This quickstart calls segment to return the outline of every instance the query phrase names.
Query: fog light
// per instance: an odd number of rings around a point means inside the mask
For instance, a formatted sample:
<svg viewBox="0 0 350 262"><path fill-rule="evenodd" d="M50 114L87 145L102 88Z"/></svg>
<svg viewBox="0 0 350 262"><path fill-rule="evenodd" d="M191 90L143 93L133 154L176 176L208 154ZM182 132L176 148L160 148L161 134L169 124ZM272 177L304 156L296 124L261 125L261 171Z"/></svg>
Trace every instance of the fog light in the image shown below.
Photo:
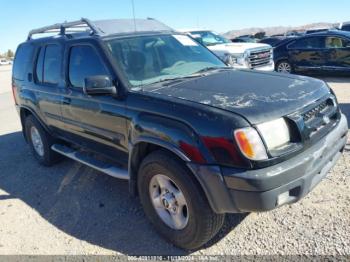
<svg viewBox="0 0 350 262"><path fill-rule="evenodd" d="M290 195L289 196L289 191L283 193L279 195L278 194L277 202L277 206L279 206L288 202Z"/></svg>

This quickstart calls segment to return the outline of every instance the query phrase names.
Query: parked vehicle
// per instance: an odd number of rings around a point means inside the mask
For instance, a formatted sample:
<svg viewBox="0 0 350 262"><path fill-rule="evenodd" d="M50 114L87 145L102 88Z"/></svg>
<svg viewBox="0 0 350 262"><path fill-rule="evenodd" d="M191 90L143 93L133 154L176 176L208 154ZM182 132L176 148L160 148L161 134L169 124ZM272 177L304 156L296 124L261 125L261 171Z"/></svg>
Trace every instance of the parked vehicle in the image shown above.
<svg viewBox="0 0 350 262"><path fill-rule="evenodd" d="M350 31L350 21L348 22L344 22L340 23L338 27L336 27L340 30L345 31Z"/></svg>
<svg viewBox="0 0 350 262"><path fill-rule="evenodd" d="M286 37L297 37L305 35L305 32L300 30L290 30L292 31L288 31L283 35Z"/></svg>
<svg viewBox="0 0 350 262"><path fill-rule="evenodd" d="M257 39L251 36L241 36L234 38L231 39L230 38L231 42L236 43L256 43L258 42Z"/></svg>
<svg viewBox="0 0 350 262"><path fill-rule="evenodd" d="M54 25L30 31L27 41L18 46L15 58L12 81L14 100L20 116L24 136L34 156L41 165L49 166L57 162L62 155L80 162L114 177L128 180L131 195L138 195L148 218L160 234L179 247L189 249L198 248L214 236L222 226L225 213L265 211L298 201L316 186L338 160L347 140L347 119L340 111L335 95L325 82L311 78L229 68L211 52L188 36L177 32L155 20L111 20L95 21L83 20ZM33 34L40 35L57 31L57 36L32 39ZM76 28L86 28L84 32L75 33Z"/></svg>
<svg viewBox="0 0 350 262"><path fill-rule="evenodd" d="M305 31L305 34L310 34L322 32L326 32L330 30L329 28L312 28L314 29L309 29Z"/></svg>
<svg viewBox="0 0 350 262"><path fill-rule="evenodd" d="M298 72L350 72L350 33L345 31L335 30L305 35L305 36L287 41L274 48L274 56L276 67L276 71L285 73Z"/></svg>
<svg viewBox="0 0 350 262"><path fill-rule="evenodd" d="M12 63L6 59L1 58L0 61L0 66L3 65L9 65Z"/></svg>
<svg viewBox="0 0 350 262"><path fill-rule="evenodd" d="M259 43L267 44L272 46L273 47L277 46L280 43L286 39L286 37L282 36L278 37L267 37L263 39L260 40Z"/></svg>
<svg viewBox="0 0 350 262"><path fill-rule="evenodd" d="M227 64L235 68L240 69L252 69L264 71L274 71L273 52L271 46L265 44L253 43L233 43L229 40L211 31L205 30L196 30L194 31L186 31L191 37L195 39L200 43L204 45L213 52L223 61Z"/></svg>

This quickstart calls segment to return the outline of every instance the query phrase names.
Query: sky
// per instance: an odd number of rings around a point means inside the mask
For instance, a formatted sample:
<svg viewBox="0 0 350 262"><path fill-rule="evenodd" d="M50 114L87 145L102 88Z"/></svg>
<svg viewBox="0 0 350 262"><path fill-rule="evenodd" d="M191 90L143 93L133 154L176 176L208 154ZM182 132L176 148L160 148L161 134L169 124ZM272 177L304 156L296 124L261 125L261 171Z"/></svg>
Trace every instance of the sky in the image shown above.
<svg viewBox="0 0 350 262"><path fill-rule="evenodd" d="M155 18L175 29L192 28L201 28L212 29L218 32L226 32L230 30L254 27L281 26L296 26L316 22L333 22L350 21L350 0L338 0L334 1L324 0L294 0L290 1L278 0L178 0L134 0L136 18L145 18L150 17ZM92 20L118 18L132 18L132 0L99 0L95 1L69 0L50 1L46 0L1 0L0 18L0 54L10 49L15 50L18 44L25 40L28 32L32 29L60 22L76 20L85 17Z"/></svg>

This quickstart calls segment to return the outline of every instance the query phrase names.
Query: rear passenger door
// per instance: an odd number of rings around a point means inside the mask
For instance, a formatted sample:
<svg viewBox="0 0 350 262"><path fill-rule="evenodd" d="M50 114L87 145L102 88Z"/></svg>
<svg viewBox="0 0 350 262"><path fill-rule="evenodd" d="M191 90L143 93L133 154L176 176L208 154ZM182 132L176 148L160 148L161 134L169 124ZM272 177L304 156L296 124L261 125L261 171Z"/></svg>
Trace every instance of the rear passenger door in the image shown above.
<svg viewBox="0 0 350 262"><path fill-rule="evenodd" d="M64 88L64 80L62 76L62 66L63 48L61 44L57 43L52 43L40 46L37 50L37 54L36 61L33 72L34 83L32 87L35 94L41 116L48 127L54 131L58 131L62 129L61 114L61 94Z"/></svg>
<svg viewBox="0 0 350 262"><path fill-rule="evenodd" d="M106 59L100 47L90 42L80 43L67 45L66 50L66 83L67 81L66 93L63 98L62 107L62 121L64 121L66 137L84 147L118 160L123 163L127 163L127 141L125 111L125 100L112 97L111 95L97 95L91 96L84 93L83 89L85 82L85 78L90 76L103 75L115 79Z"/></svg>

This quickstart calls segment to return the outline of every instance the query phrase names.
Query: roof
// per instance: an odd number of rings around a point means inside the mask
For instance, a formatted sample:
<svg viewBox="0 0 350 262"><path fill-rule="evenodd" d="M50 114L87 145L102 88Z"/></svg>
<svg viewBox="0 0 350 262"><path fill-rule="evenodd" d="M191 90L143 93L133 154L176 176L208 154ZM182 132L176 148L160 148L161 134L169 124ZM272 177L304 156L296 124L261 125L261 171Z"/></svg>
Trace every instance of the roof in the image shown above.
<svg viewBox="0 0 350 262"><path fill-rule="evenodd" d="M307 36L318 36L316 35L324 36L328 36L326 35L333 36L331 35L336 36L344 36L350 38L350 32L346 31L338 30L329 30L327 31L323 31L310 34L304 36L304 37Z"/></svg>
<svg viewBox="0 0 350 262"><path fill-rule="evenodd" d="M104 35L120 34L129 33L139 32L162 31L174 31L173 29L162 23L154 19L148 18L150 19L121 19L105 20L93 21L94 25L102 31Z"/></svg>
<svg viewBox="0 0 350 262"><path fill-rule="evenodd" d="M40 34L55 33L60 35L71 34L76 34L87 33L91 35L102 36L106 36L120 34L130 34L142 32L163 32L165 31L170 32L174 30L166 25L152 18L142 19L118 19L102 20L92 21L83 17L82 19L77 21L60 23L36 29L31 30L28 36L28 40L32 39L33 35Z"/></svg>

